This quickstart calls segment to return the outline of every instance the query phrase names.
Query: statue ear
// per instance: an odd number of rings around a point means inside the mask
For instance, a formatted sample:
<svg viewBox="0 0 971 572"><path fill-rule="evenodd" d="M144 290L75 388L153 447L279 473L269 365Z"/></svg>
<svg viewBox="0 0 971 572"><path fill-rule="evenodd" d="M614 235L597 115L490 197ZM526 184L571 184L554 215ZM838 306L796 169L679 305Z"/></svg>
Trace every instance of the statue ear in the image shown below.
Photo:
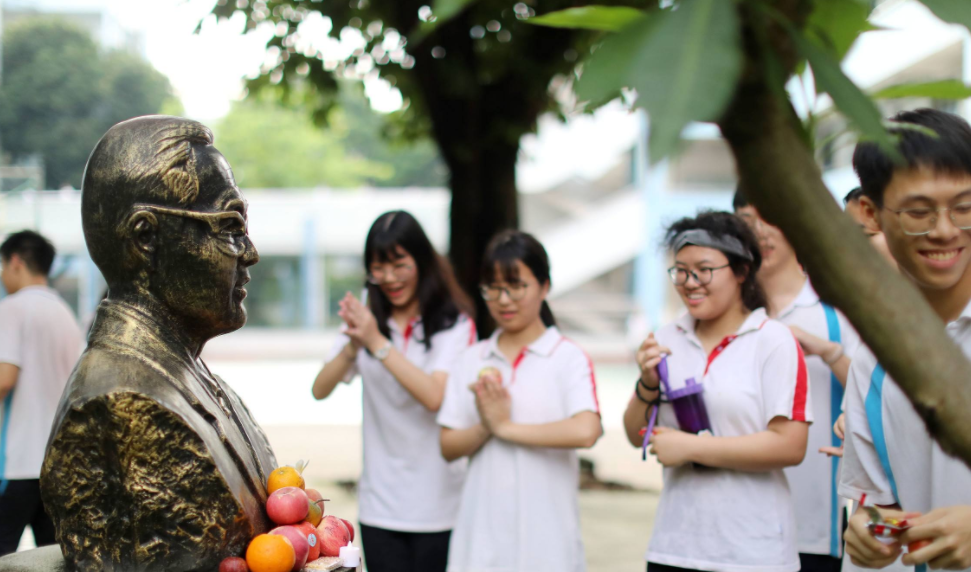
<svg viewBox="0 0 971 572"><path fill-rule="evenodd" d="M125 233L128 240L127 248L129 260L142 269L147 269L154 266L154 255L156 251L156 244L158 225L158 220L153 213L146 211L137 211L128 218L125 225Z"/></svg>

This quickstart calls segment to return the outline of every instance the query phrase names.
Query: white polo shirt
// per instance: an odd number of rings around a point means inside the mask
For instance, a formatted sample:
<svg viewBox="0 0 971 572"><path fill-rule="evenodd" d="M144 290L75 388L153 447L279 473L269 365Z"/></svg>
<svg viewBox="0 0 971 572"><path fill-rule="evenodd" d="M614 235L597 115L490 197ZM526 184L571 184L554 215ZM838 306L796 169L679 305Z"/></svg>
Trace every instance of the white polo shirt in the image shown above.
<svg viewBox="0 0 971 572"><path fill-rule="evenodd" d="M439 430L435 415L414 398L384 366L382 362L361 349L344 381L349 382L360 373L363 383L363 465L359 488L359 521L366 525L402 532L438 532L453 529L466 465L464 460L447 463L440 453ZM436 333L431 339L431 348L426 350L421 319L415 319L403 332L393 320L389 320L392 343L410 362L428 374L449 371L460 352L476 341L475 323L464 315L450 328ZM334 359L350 340L342 334L335 344L329 359Z"/></svg>
<svg viewBox="0 0 971 572"><path fill-rule="evenodd" d="M447 570L451 572L483 571L496 572L584 571L586 567L580 528L578 503L579 465L576 450L518 446L492 437L471 459L456 525L451 538ZM481 368L492 366L500 371L503 384L511 395L511 421L520 424L544 424L564 420L584 411L599 412L592 361L579 346L562 336L556 327L549 327L541 337L526 348L511 363L496 346L500 330L463 353L451 373L445 399L437 419L440 425L454 429L469 428L481 422L470 386L476 381Z"/></svg>
<svg viewBox="0 0 971 572"><path fill-rule="evenodd" d="M924 423L910 402L894 381L884 372L869 349L861 344L854 356L847 388L846 415L846 437L839 489L840 495L858 500L866 493L866 504L889 505L898 504L906 511L928 512L934 509L958 505L971 505L971 470L961 461L944 453L927 431ZM971 357L971 305L968 305L957 320L946 325L948 335Z"/></svg>
<svg viewBox="0 0 971 572"><path fill-rule="evenodd" d="M43 286L30 286L0 300L0 362L18 366L19 372L16 385L3 401L0 416L0 477L5 480L22 479L38 479L52 425L61 396L80 355L83 342L80 330L71 310L54 289Z"/></svg>
<svg viewBox="0 0 971 572"><path fill-rule="evenodd" d="M807 356L805 359L811 387L814 423L810 426L806 457L801 465L785 468L796 510L799 552L840 557L842 550L842 523L846 501L836 493L839 457L830 457L818 452L820 447L840 446L841 442L834 434L833 425L840 414L844 393L843 386L819 356ZM804 287L794 301L775 318L788 326L796 326L817 337L841 343L846 356L852 356L859 342L859 337L847 319L836 310L823 304L807 279Z"/></svg>
<svg viewBox="0 0 971 572"><path fill-rule="evenodd" d="M800 569L794 509L787 481L782 469L764 472L745 472L687 465L664 469L664 485L656 514L654 530L646 556L647 561L678 567L719 572L796 572ZM671 349L668 359L669 383L672 390L683 388L688 377L704 384L704 399L714 438L752 435L766 430L770 421L777 417L809 422L813 419L808 376L801 349L787 326L767 318L764 308L753 311L734 336L729 336L707 356L695 333L695 320L688 314L655 332L658 343ZM661 404L657 426L679 427L671 404Z"/></svg>

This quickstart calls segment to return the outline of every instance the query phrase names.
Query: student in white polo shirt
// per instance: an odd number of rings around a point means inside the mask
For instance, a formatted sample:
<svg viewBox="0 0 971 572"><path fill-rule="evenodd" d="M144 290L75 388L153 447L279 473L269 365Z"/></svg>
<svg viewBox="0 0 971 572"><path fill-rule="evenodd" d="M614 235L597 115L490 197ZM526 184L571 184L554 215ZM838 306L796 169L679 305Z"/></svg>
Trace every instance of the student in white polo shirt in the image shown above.
<svg viewBox="0 0 971 572"><path fill-rule="evenodd" d="M560 334L545 300L551 283L548 256L540 243L529 234L508 230L494 237L486 251L482 269L482 294L499 328L491 337L464 351L450 374L445 400L439 415L442 454L446 459L471 458L449 556L448 572L583 572L586 568L578 511L579 464L575 449L592 447L602 434L592 362L581 348Z"/></svg>
<svg viewBox="0 0 971 572"><path fill-rule="evenodd" d="M16 551L25 527L30 525L37 546L55 544L54 524L45 511L40 495L39 476L52 425L61 395L82 350L82 336L72 311L48 282L48 275L55 257L55 249L47 239L31 230L10 234L0 247L0 281L9 295L0 300L0 556Z"/></svg>
<svg viewBox="0 0 971 572"><path fill-rule="evenodd" d="M786 326L766 316L764 295L755 278L762 258L755 236L742 220L729 213L707 212L675 222L668 230L667 241L675 260L668 273L688 311L683 317L650 335L636 356L642 372L623 419L630 443L641 448L645 435L664 470L664 484L654 523L653 534L646 556L648 572L700 570L719 572L795 572L800 569L794 507L783 468L800 464L805 455L812 408L807 369L799 344ZM706 415L695 414L697 434L678 429L682 421L674 411L690 398L676 396L700 385ZM661 369L667 369L667 384L662 393ZM663 399L657 411L656 426L650 431L659 397Z"/></svg>
<svg viewBox="0 0 971 572"><path fill-rule="evenodd" d="M759 240L762 262L757 278L766 295L768 316L789 326L800 342L805 353L812 394L814 422L810 429L806 456L801 465L785 468L796 509L801 572L837 572L841 569L842 533L846 501L837 494L838 456L829 457L820 451L841 447L842 437L835 434L833 427L841 413L844 389L852 355L859 341L855 331L843 315L832 307L820 301L803 270L792 247L778 228L765 222L754 207L749 204L740 186L733 199L734 212L747 223Z"/></svg>
<svg viewBox="0 0 971 572"><path fill-rule="evenodd" d="M896 561L909 543L930 540L930 544L902 556L902 563L919 569L971 570L971 472L963 462L945 454L931 437L910 402L866 348L861 347L854 357L847 388L846 437L839 493L881 508L885 514L899 514L899 509L915 515L907 519L911 525L898 544L884 545L868 534L866 511L856 511L846 533L846 551L854 563L870 568L883 568ZM904 164L897 164L873 143L859 143L852 159L863 189L862 208L868 227L882 231L902 274L917 287L945 324L948 335L971 357L971 147L971 127L959 116L927 108L898 114L890 122L911 125L893 130ZM935 133L934 138L925 134L929 129Z"/></svg>
<svg viewBox="0 0 971 572"><path fill-rule="evenodd" d="M438 256L419 223L406 211L386 212L373 223L366 240L364 259L367 272L369 300L367 306L349 293L340 304L345 327L327 363L314 381L313 394L317 400L328 397L340 380L348 383L359 373L363 382L363 469L359 485L359 518L367 568L372 572L443 572L465 472L464 463L447 463L439 454L436 414L442 403L449 371L460 352L477 340L474 323L462 310L467 307L446 263Z"/></svg>

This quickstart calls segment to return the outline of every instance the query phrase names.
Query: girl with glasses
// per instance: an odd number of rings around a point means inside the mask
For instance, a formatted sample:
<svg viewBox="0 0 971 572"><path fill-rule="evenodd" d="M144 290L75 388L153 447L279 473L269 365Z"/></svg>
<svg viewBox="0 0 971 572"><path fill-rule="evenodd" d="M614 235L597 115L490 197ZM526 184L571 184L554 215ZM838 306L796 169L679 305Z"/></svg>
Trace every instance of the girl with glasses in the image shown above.
<svg viewBox="0 0 971 572"><path fill-rule="evenodd" d="M471 458L450 551L448 568L450 572L489 570L536 572L548 570L583 572L585 561L578 516L579 464L575 449L592 447L602 434L592 363L583 350L560 334L546 300L550 286L550 267L545 249L533 236L517 231L504 231L491 240L483 259L481 292L498 327L493 336L464 351L453 368L438 421L441 426L441 454L447 459Z"/></svg>
<svg viewBox="0 0 971 572"><path fill-rule="evenodd" d="M642 372L623 418L629 441L638 448L648 445L664 468L664 485L646 558L648 572L699 570L718 572L795 572L800 570L793 505L783 468L799 464L805 456L811 411L806 368L800 348L787 326L766 317L764 294L755 279L762 260L756 237L741 219L723 212L703 212L696 217L679 220L668 229L667 242L675 260L668 274L687 310L683 317L651 334L640 347L636 358ZM679 430L679 421L687 422L685 399L700 386L700 401L694 394L695 433ZM667 385L662 388L661 372L667 371Z"/></svg>
<svg viewBox="0 0 971 572"><path fill-rule="evenodd" d="M359 485L359 518L367 565L370 571L444 571L451 530L454 524L465 470L464 463L448 463L440 456L435 415L441 405L450 368L460 352L477 340L474 323L466 311L470 306L458 288L447 263L435 251L419 223L406 211L385 212L373 224L366 239L364 259L367 276L367 304L348 293L340 303L343 331L312 387L315 399L327 399L340 380L348 384L357 374L363 379L363 469Z"/></svg>

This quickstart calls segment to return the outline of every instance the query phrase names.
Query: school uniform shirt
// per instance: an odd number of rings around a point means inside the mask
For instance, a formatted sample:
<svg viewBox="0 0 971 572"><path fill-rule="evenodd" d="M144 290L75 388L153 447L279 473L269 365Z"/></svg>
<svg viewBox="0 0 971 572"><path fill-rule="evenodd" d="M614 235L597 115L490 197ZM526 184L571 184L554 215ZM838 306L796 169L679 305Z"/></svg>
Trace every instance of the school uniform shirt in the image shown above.
<svg viewBox="0 0 971 572"><path fill-rule="evenodd" d="M440 454L439 429L434 414L412 396L380 361L361 348L343 381L348 383L360 373L363 385L363 465L359 488L359 521L369 526L404 532L439 532L449 530L454 526L466 464L463 460L448 464ZM475 323L463 314L453 326L432 336L430 349L426 350L421 319L414 320L402 331L394 321L389 319L392 343L411 363L426 373L448 372L461 351L476 341ZM351 340L342 334L334 345L330 358L334 358Z"/></svg>
<svg viewBox="0 0 971 572"><path fill-rule="evenodd" d="M79 327L71 310L54 289L44 286L30 286L0 300L0 363L9 363L19 368L16 385L0 404L0 480L38 479L52 425L61 396L80 355L83 341Z"/></svg>
<svg viewBox="0 0 971 572"><path fill-rule="evenodd" d="M519 446L491 437L471 459L456 525L451 538L447 570L451 572L543 572L583 572L586 568L580 528L578 503L579 465L576 450ZM564 420L584 411L599 412L592 362L582 349L561 335L556 327L549 327L541 337L527 347L511 363L499 349L497 343L500 332L468 349L460 357L450 375L444 402L438 416L439 425L454 429L465 429L481 423L470 386L477 381L479 371L486 366L496 367L511 398L511 421L518 424L544 424Z"/></svg>
<svg viewBox="0 0 971 572"><path fill-rule="evenodd" d="M761 472L727 470L689 465L664 468L664 483L646 561L655 563L713 572L796 572L800 569L794 507L783 469ZM807 423L812 421L812 399L806 365L800 347L788 327L767 317L764 309L757 309L748 316L735 335L726 337L708 356L695 333L695 320L688 314L656 332L657 342L673 352L667 358L670 389L684 388L689 377L704 385L703 396L714 438L752 435L767 430L769 422L778 417ZM665 402L659 409L658 426L678 428L678 423L671 405Z"/></svg>
<svg viewBox="0 0 971 572"><path fill-rule="evenodd" d="M842 552L842 526L846 501L837 494L837 474L839 459L818 452L821 447L840 446L841 442L834 434L833 425L841 413L844 388L820 356L806 356L805 360L811 387L814 423L810 426L806 457L800 465L784 469L794 502L797 520L798 548L800 553L827 555L839 558ZM817 337L840 343L846 356L852 356L859 342L859 337L846 318L833 308L823 304L807 279L797 298L777 316L777 320L788 326L796 326Z"/></svg>
<svg viewBox="0 0 971 572"><path fill-rule="evenodd" d="M971 470L960 460L946 454L927 432L925 424L901 389L885 372L869 349L861 345L854 356L847 388L846 419L846 437L839 490L840 494L858 501L866 494L866 504L887 505L899 504L904 510L925 513L938 508L960 505L971 505ZM971 358L971 305L968 305L957 320L946 325L948 335Z"/></svg>

